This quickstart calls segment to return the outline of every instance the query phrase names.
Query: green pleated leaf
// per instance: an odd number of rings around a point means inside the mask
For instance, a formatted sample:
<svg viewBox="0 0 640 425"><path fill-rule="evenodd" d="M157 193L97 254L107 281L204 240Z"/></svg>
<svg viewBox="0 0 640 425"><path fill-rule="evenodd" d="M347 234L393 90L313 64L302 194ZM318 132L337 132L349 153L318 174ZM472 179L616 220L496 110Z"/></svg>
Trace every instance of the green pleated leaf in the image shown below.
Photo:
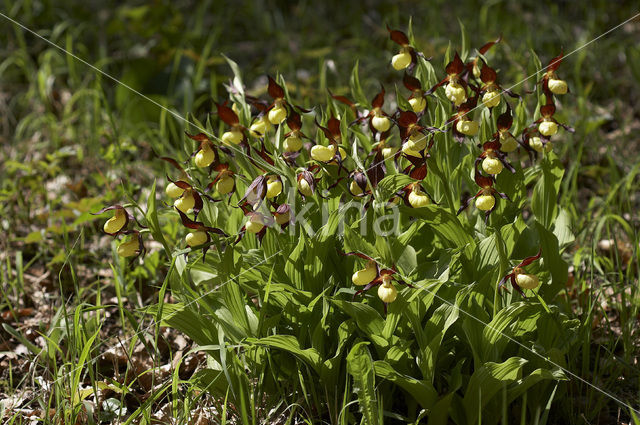
<svg viewBox="0 0 640 425"><path fill-rule="evenodd" d="M294 336L288 335L272 335L259 339L248 339L247 341L252 344L283 350L295 356L314 369L317 373L321 374L323 370L323 363L320 354L314 348L302 349L298 341Z"/></svg>
<svg viewBox="0 0 640 425"><path fill-rule="evenodd" d="M379 194L377 198L381 201L386 201L393 196L396 192L409 184L410 184L416 181L407 175L398 173L400 174L395 174L384 177L379 183L377 189Z"/></svg>
<svg viewBox="0 0 640 425"><path fill-rule="evenodd" d="M438 205L429 205L422 208L410 208L403 206L399 207L401 213L421 219L425 221L439 237L444 245L450 248L460 248L465 247L465 252L471 254L475 245L474 241L468 231L463 228L457 217Z"/></svg>
<svg viewBox="0 0 640 425"><path fill-rule="evenodd" d="M392 382L405 390L410 395L424 408L430 409L436 402L438 395L436 390L429 382L416 379L407 375L402 374L398 372L390 365L384 361L375 361L374 366L376 375L382 378Z"/></svg>
<svg viewBox="0 0 640 425"><path fill-rule="evenodd" d="M541 169L542 173L534 188L531 203L532 210L537 219L548 229L551 227L558 213L557 202L558 193L560 188L561 181L564 174L564 168L553 152L550 152L541 163Z"/></svg>
<svg viewBox="0 0 640 425"><path fill-rule="evenodd" d="M518 357L513 357L501 363L488 362L476 370L471 377L464 396L463 404L466 415L466 423L471 424L477 423L479 411L492 400L495 395L502 390L503 385L517 381L522 376L522 368L528 361Z"/></svg>
<svg viewBox="0 0 640 425"><path fill-rule="evenodd" d="M361 424L368 425L376 425L379 423L378 416L378 408L375 387L375 377L373 365L373 361L369 352L366 342L360 342L353 347L347 356L347 370L353 379L353 389L358 397L359 409L362 414Z"/></svg>

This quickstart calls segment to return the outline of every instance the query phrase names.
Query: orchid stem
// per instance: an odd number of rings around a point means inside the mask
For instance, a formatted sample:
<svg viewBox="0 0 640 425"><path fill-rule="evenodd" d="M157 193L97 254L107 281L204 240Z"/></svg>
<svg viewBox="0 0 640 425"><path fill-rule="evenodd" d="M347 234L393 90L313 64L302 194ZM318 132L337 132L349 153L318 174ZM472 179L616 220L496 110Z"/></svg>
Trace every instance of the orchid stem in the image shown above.
<svg viewBox="0 0 640 425"><path fill-rule="evenodd" d="M500 260L499 275L498 273L499 278L505 275L507 271L508 267L508 260L506 255L504 241L502 237L500 229L496 227L494 228L494 232L496 239L496 244ZM499 309L498 304L499 306L500 301L499 292L499 285L496 284L495 286L493 308L493 317L495 317Z"/></svg>

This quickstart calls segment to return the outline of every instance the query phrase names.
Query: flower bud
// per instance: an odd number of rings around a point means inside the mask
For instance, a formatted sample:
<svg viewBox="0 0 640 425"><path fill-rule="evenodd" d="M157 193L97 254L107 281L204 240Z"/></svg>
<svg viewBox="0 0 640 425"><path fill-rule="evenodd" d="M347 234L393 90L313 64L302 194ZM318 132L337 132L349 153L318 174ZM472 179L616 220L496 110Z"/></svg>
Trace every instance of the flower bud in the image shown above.
<svg viewBox="0 0 640 425"><path fill-rule="evenodd" d="M500 141L501 145L500 150L506 153L508 153L516 150L518 146L518 142L515 139L511 134L507 132L502 132L504 133L500 133Z"/></svg>
<svg viewBox="0 0 640 425"><path fill-rule="evenodd" d="M458 106L466 101L467 97L465 88L461 85L454 82L450 82L445 88L445 96L457 106Z"/></svg>
<svg viewBox="0 0 640 425"><path fill-rule="evenodd" d="M232 144L236 145L241 143L243 139L243 135L241 131L235 130L230 130L232 131L227 131L222 135L221 139L222 143L226 145L230 145Z"/></svg>
<svg viewBox="0 0 640 425"><path fill-rule="evenodd" d="M132 257L137 255L140 249L140 245L138 239L132 239L126 242L122 242L117 249L117 254L122 257Z"/></svg>
<svg viewBox="0 0 640 425"><path fill-rule="evenodd" d="M310 185L307 181L306 179L302 178L298 181L297 185L299 192L303 195L309 197L309 196L313 196L313 192Z"/></svg>
<svg viewBox="0 0 640 425"><path fill-rule="evenodd" d="M271 199L277 197L282 191L282 183L278 178L274 176L270 176L267 181L267 187L266 198Z"/></svg>
<svg viewBox="0 0 640 425"><path fill-rule="evenodd" d="M268 114L268 118L271 124L279 124L287 118L287 112L286 107L285 107L281 105L276 105L270 110Z"/></svg>
<svg viewBox="0 0 640 425"><path fill-rule="evenodd" d="M402 49L399 53L393 56L391 61L392 65L395 70L401 70L406 68L410 65L412 61L412 57L410 52L406 49Z"/></svg>
<svg viewBox="0 0 640 425"><path fill-rule="evenodd" d="M186 190L180 198L176 199L174 206L181 211L186 214L191 209L195 206L195 198L190 190Z"/></svg>
<svg viewBox="0 0 640 425"><path fill-rule="evenodd" d="M456 128L458 132L468 136L474 136L478 133L479 129L479 125L477 121L467 120L459 120L456 125Z"/></svg>
<svg viewBox="0 0 640 425"><path fill-rule="evenodd" d="M191 247L202 245L208 241L208 234L204 231L199 230L194 232L188 233L185 238L187 245Z"/></svg>
<svg viewBox="0 0 640 425"><path fill-rule="evenodd" d="M420 97L414 97L410 99L409 100L409 104L411 105L412 109L415 113L419 113L423 111L426 107L427 103L425 98L422 96L418 96Z"/></svg>
<svg viewBox="0 0 640 425"><path fill-rule="evenodd" d="M311 148L310 155L312 159L321 162L328 162L334 157L335 153L335 149L333 146L329 147L321 145L316 145Z"/></svg>
<svg viewBox="0 0 640 425"><path fill-rule="evenodd" d="M125 211L119 208L115 209L115 213L113 217L112 217L106 221L103 227L104 232L111 234L119 232L125 225L127 220Z"/></svg>
<svg viewBox="0 0 640 425"><path fill-rule="evenodd" d="M250 132L252 136L256 137L260 137L264 136L266 132L272 128L271 122L269 120L267 116L261 116L258 120L251 124L250 128Z"/></svg>
<svg viewBox="0 0 640 425"><path fill-rule="evenodd" d="M549 121L545 120L540 123L538 129L540 133L544 136L548 137L552 136L556 134L558 130L558 127L556 123L552 121Z"/></svg>
<svg viewBox="0 0 640 425"><path fill-rule="evenodd" d="M499 159L492 157L488 157L484 158L482 163L482 167L485 172L489 174L496 175L500 173L504 168L502 163Z"/></svg>
<svg viewBox="0 0 640 425"><path fill-rule="evenodd" d="M500 93L496 90L490 90L483 94L482 101L487 108L491 108L495 107L499 105L501 100Z"/></svg>
<svg viewBox="0 0 640 425"><path fill-rule="evenodd" d="M526 289L534 289L539 286L539 278L535 275L529 274L525 274L517 274L515 278L516 282L521 288Z"/></svg>
<svg viewBox="0 0 640 425"><path fill-rule="evenodd" d="M381 300L385 303L390 303L396 300L398 292L393 284L390 279L383 279L383 283L379 286L378 291L378 295Z"/></svg>
<svg viewBox="0 0 640 425"><path fill-rule="evenodd" d="M428 196L422 192L422 191L419 187L415 187L410 193L408 197L409 204L414 208L419 208L424 207L430 204L430 200Z"/></svg>
<svg viewBox="0 0 640 425"><path fill-rule="evenodd" d="M234 190L235 183L234 178L229 175L223 175L216 183L216 190L217 190L219 194L224 195L229 193Z"/></svg>
<svg viewBox="0 0 640 425"><path fill-rule="evenodd" d="M566 81L558 79L552 78L551 77L548 81L548 87L550 91L554 94L559 95L566 94L568 90L568 87Z"/></svg>
<svg viewBox="0 0 640 425"><path fill-rule="evenodd" d="M368 284L376 278L377 274L377 270L375 262L369 261L364 269L359 270L355 272L352 276L352 281L354 285L359 286L363 286Z"/></svg>
<svg viewBox="0 0 640 425"><path fill-rule="evenodd" d="M494 196L490 195L481 195L476 198L475 204L477 209L484 211L488 211L495 207L495 200Z"/></svg>
<svg viewBox="0 0 640 425"><path fill-rule="evenodd" d="M262 218L259 214L255 214L251 215L245 226L246 231L250 233L254 233L254 234L258 233L264 228L264 224Z"/></svg>
<svg viewBox="0 0 640 425"><path fill-rule="evenodd" d="M198 151L195 156L195 160L194 161L197 167L202 168L208 167L215 159L215 153L208 144L205 144L203 148Z"/></svg>
<svg viewBox="0 0 640 425"><path fill-rule="evenodd" d="M301 138L294 136L290 136L286 138L285 139L283 143L283 148L285 152L295 152L299 151L302 147L302 142Z"/></svg>
<svg viewBox="0 0 640 425"><path fill-rule="evenodd" d="M385 116L379 116L377 115L372 117L371 122L372 126L378 131L380 132L384 132L388 130L391 126L391 121Z"/></svg>
<svg viewBox="0 0 640 425"><path fill-rule="evenodd" d="M178 198L183 195L184 190L172 182L171 182L166 186L165 190L166 194L171 198Z"/></svg>

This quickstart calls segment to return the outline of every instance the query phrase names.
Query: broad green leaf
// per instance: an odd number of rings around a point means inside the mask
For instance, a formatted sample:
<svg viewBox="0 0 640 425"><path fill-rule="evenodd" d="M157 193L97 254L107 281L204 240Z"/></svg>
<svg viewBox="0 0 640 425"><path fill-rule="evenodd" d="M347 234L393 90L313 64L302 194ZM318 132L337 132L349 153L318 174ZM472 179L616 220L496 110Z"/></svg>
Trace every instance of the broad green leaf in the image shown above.
<svg viewBox="0 0 640 425"><path fill-rule="evenodd" d="M560 248L564 248L574 242L575 237L571 230L571 217L565 208L561 209L555 221L553 229L553 234L557 237Z"/></svg>
<svg viewBox="0 0 640 425"><path fill-rule="evenodd" d="M463 404L466 415L466 422L469 424L475 424L478 420L478 413L498 392L502 390L504 384L509 384L520 379L522 372L522 368L528 361L518 357L513 357L501 363L488 362L476 370L471 377L464 395Z"/></svg>
<svg viewBox="0 0 640 425"><path fill-rule="evenodd" d="M390 365L384 361L374 361L374 367L376 375L382 378L390 381L402 388L408 393L424 408L431 408L437 400L437 392L433 386L428 382L419 380L409 376L399 373Z"/></svg>
<svg viewBox="0 0 640 425"><path fill-rule="evenodd" d="M424 328L424 335L431 340L421 354L423 361L421 368L423 371L423 376L426 381L433 382L435 376L437 356L441 345L448 328L456 322L459 316L459 310L457 306L449 304L441 304L434 312Z"/></svg>
<svg viewBox="0 0 640 425"><path fill-rule="evenodd" d="M215 329L203 316L190 309L185 309L184 304L169 304L165 303L162 308L162 313L161 326L168 326L177 329L187 335L199 345L210 345L218 342L217 333L212 333ZM157 310L156 306L153 306L147 311L151 314L156 314Z"/></svg>
<svg viewBox="0 0 640 425"><path fill-rule="evenodd" d="M302 272L303 268L301 260L302 254L305 249L306 243L305 233L301 231L299 235L299 239L297 244L294 249L290 251L288 255L284 256L285 262L284 271L287 276L295 287L299 289L303 289L303 276Z"/></svg>
<svg viewBox="0 0 640 425"><path fill-rule="evenodd" d="M543 224L545 228L549 229L555 220L557 213L557 198L562 178L564 174L564 168L553 152L549 152L541 163L542 174L539 179L534 188L531 203L532 210L537 219Z"/></svg>
<svg viewBox="0 0 640 425"><path fill-rule="evenodd" d="M565 287L568 277L568 264L563 260L559 250L559 246L558 241L555 235L544 227L543 225L536 221L535 226L540 239L540 247L542 250L542 258L545 266L551 274L553 287L548 295L553 296Z"/></svg>
<svg viewBox="0 0 640 425"><path fill-rule="evenodd" d="M540 314L541 310L539 305L526 302L516 302L499 311L490 323L484 329L482 343L482 358L484 361L497 360L508 343L510 338L517 336L507 330L514 322L518 324L518 334L523 334L527 332L535 330L536 321Z"/></svg>
<svg viewBox="0 0 640 425"><path fill-rule="evenodd" d="M353 391L357 394L360 410L363 416L360 424L369 425L376 425L379 423L378 418L378 410L375 387L375 376L373 368L373 361L369 352L366 342L360 342L353 347L347 356L347 369L349 373L353 378Z"/></svg>
<svg viewBox="0 0 640 425"><path fill-rule="evenodd" d="M393 196L396 192L409 184L413 183L416 181L409 176L404 174L399 173L384 177L379 183L377 189L379 192L379 196L376 198L382 201L386 201Z"/></svg>
<svg viewBox="0 0 640 425"><path fill-rule="evenodd" d="M331 302L344 312L354 319L359 328L370 338L379 337L374 339L377 344L382 343L383 347L387 345L386 340L380 337L382 335L385 324L385 322L377 311L372 307L362 302L353 302L337 300L332 300Z"/></svg>
<svg viewBox="0 0 640 425"><path fill-rule="evenodd" d="M251 328L249 324L249 320L246 309L246 303L238 285L235 281L230 281L221 288L226 308L227 307L231 314L234 323L242 329L246 335L251 335Z"/></svg>
<svg viewBox="0 0 640 425"><path fill-rule="evenodd" d="M465 252L471 254L475 245L473 240L468 231L463 228L456 216L439 206L435 205L429 205L422 208L410 208L403 206L399 207L401 213L412 216L425 221L440 238L442 243L449 248L458 248L465 247Z"/></svg>
<svg viewBox="0 0 640 425"><path fill-rule="evenodd" d="M291 335L272 335L259 339L250 338L246 341L252 344L278 349L286 351L292 354L313 368L317 373L322 374L323 370L323 363L318 351L312 348L302 349L297 339Z"/></svg>

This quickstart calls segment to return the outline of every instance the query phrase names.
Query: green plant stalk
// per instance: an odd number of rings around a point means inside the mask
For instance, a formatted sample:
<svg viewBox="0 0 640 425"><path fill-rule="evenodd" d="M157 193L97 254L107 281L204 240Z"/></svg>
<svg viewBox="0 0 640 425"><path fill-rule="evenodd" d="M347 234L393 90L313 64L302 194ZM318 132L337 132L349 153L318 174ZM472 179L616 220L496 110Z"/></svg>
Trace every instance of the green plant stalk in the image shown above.
<svg viewBox="0 0 640 425"><path fill-rule="evenodd" d="M504 241L501 234L500 229L494 227L494 234L496 238L496 244L500 260L499 275L498 273L499 278L505 275L508 269L509 265L508 259L506 255ZM500 289L498 284L495 285L494 293L493 310L492 317L495 317L499 309L498 306L500 302L499 289Z"/></svg>
<svg viewBox="0 0 640 425"><path fill-rule="evenodd" d="M451 212L455 214L456 212L455 206L453 201L453 197L451 191L451 185L447 182L445 177L437 165L434 161L429 167L432 172L438 177L441 182L444 189L443 191L448 205Z"/></svg>

